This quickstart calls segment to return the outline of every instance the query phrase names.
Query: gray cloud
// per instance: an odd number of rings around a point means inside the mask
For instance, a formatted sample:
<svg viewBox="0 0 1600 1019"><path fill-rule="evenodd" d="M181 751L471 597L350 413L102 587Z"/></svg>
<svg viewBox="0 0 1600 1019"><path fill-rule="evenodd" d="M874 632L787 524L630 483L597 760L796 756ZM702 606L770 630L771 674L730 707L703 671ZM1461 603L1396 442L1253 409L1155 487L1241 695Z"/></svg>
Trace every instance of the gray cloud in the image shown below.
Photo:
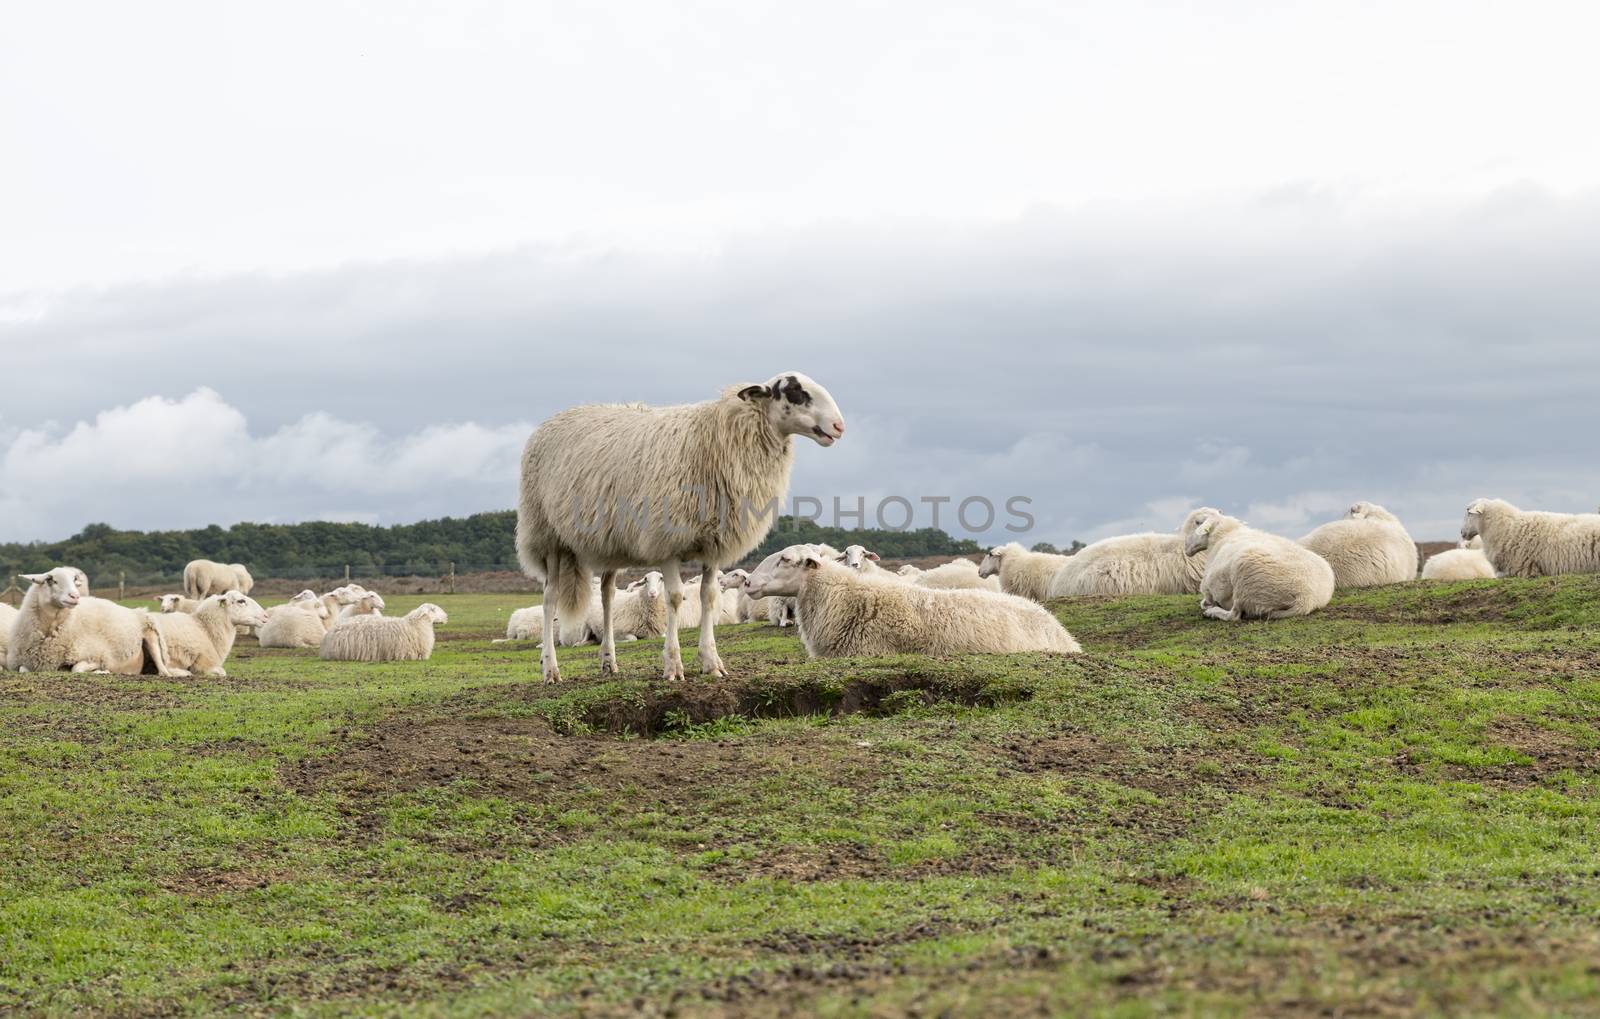
<svg viewBox="0 0 1600 1019"><path fill-rule="evenodd" d="M511 505L514 435L557 409L587 400L679 401L706 398L726 384L797 367L827 384L851 420L851 436L835 450L801 448L794 490L822 496L1025 494L1034 498L1037 540L1089 539L1129 528L1172 528L1186 503L1210 501L1292 534L1359 497L1390 504L1422 538L1450 536L1467 500L1488 493L1547 508L1591 511L1600 501L1595 388L1600 369L1600 202L1523 189L1447 206L1386 209L1309 189L1284 189L1253 203L1208 208L1049 210L991 227L835 226L735 238L713 255L662 255L529 249L475 258L356 265L312 274L182 279L154 285L0 297L0 341L8 394L1 408L0 538L61 537L90 519L140 527L340 514L392 521ZM130 455L107 435L151 426L139 417L111 418L98 445L72 436L102 413L154 395L224 422L231 443L202 469L155 486L95 458ZM442 471L440 484L386 482L385 473Z"/></svg>

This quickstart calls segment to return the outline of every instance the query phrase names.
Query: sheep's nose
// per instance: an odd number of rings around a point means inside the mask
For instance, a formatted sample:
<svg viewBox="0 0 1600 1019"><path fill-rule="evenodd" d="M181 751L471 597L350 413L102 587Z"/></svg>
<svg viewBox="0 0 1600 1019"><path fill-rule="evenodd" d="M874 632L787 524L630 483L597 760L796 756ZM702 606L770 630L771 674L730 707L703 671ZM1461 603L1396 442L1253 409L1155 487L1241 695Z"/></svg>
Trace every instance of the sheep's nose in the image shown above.
<svg viewBox="0 0 1600 1019"><path fill-rule="evenodd" d="M836 436L842 437L845 431L845 424L842 420L834 422L834 432Z"/></svg>

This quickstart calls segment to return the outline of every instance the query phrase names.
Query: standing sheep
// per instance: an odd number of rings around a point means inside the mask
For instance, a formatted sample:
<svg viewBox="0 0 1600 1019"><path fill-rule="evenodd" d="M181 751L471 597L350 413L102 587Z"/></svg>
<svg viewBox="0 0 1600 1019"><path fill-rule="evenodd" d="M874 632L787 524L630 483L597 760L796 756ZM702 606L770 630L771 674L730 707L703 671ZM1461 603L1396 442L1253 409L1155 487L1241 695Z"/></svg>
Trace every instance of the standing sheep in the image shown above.
<svg viewBox="0 0 1600 1019"><path fill-rule="evenodd" d="M132 610L103 599L81 595L78 583L83 571L67 567L58 567L41 574L21 575L31 583L13 627L7 651L7 668L16 671L47 671L98 672L139 675L145 667L144 620L149 616L145 610Z"/></svg>
<svg viewBox="0 0 1600 1019"><path fill-rule="evenodd" d="M981 590L929 590L886 577L864 576L805 547L795 546L769 556L746 581L745 590L752 596L796 596L804 624L800 636L811 657L1040 652L1076 655L1082 648L1050 613L1035 603L1019 597Z"/></svg>
<svg viewBox="0 0 1600 1019"><path fill-rule="evenodd" d="M979 566L979 574L983 577L998 577L1001 588L1004 592L1041 602L1048 598L1052 579L1072 558L1064 555L1028 551L1020 543L1012 542L990 549Z"/></svg>
<svg viewBox="0 0 1600 1019"><path fill-rule="evenodd" d="M1499 576L1529 577L1575 573L1600 573L1600 514L1567 514L1538 511L1523 511L1505 501L1496 499L1478 499L1469 505L1460 532L1464 542L1481 536L1483 552Z"/></svg>
<svg viewBox="0 0 1600 1019"><path fill-rule="evenodd" d="M1207 617L1227 621L1255 618L1274 619L1305 615L1329 603L1335 587L1333 570L1325 559L1301 545L1280 536L1250 528L1236 518L1220 515L1204 517L1185 541L1190 555L1209 550L1209 557L1201 584L1202 610Z"/></svg>
<svg viewBox="0 0 1600 1019"><path fill-rule="evenodd" d="M1423 566L1421 576L1422 580L1439 581L1461 581L1479 579L1491 579L1495 577L1495 570L1483 552L1481 537L1475 537L1469 541L1462 542L1460 547L1444 551L1429 557Z"/></svg>
<svg viewBox="0 0 1600 1019"><path fill-rule="evenodd" d="M1185 540L1203 518L1221 513L1212 507L1203 507L1189 513L1176 533L1147 532L1104 539L1090 544L1069 557L1051 580L1048 594L1050 598L1096 595L1115 597L1146 594L1178 594L1199 592L1207 558L1203 552L1191 556L1185 555Z"/></svg>
<svg viewBox="0 0 1600 1019"><path fill-rule="evenodd" d="M229 564L228 569L234 574L234 582L233 589L248 596L252 591L254 586L254 580L248 569L241 563Z"/></svg>
<svg viewBox="0 0 1600 1019"><path fill-rule="evenodd" d="M198 559L188 563L184 570L184 593L191 600L198 601L215 594L221 594L236 588L240 578L232 566L204 559Z"/></svg>
<svg viewBox="0 0 1600 1019"><path fill-rule="evenodd" d="M320 657L325 660L376 662L428 660L431 656L435 641L434 626L448 622L447 614L436 604L424 603L403 617L359 616L343 620L327 632L321 644Z"/></svg>
<svg viewBox="0 0 1600 1019"><path fill-rule="evenodd" d="M555 619L583 614L588 598L588 577L597 569L601 575L602 613L601 674L617 673L611 618L613 578L620 567L645 566L661 569L666 581L667 626L663 660L666 679L685 677L678 636L682 597L680 563L688 558L702 562L701 610L708 613L717 594L717 570L754 549L776 520L771 510L786 494L793 458L791 436L801 435L830 447L845 433L844 420L828 391L802 374L784 373L763 384L731 387L718 400L660 409L639 405L586 405L550 417L530 437L523 453L517 532L518 558L529 575L544 582L547 600L541 665L547 683L560 680L555 653ZM714 639L714 622L701 627L699 643L701 672L726 676Z"/></svg>
<svg viewBox="0 0 1600 1019"><path fill-rule="evenodd" d="M1299 544L1322 556L1333 569L1337 588L1355 588L1405 582L1416 578L1418 566L1417 546L1398 518L1378 504L1358 501L1350 507L1345 517L1322 525L1300 539Z"/></svg>
<svg viewBox="0 0 1600 1019"><path fill-rule="evenodd" d="M161 676L183 678L200 671L219 678L226 678L224 666L238 635L238 626L263 627L269 622L266 611L251 598L237 591L231 591L225 594L209 596L193 613L178 612L153 615L146 618L145 647L147 656L157 664L157 670Z"/></svg>

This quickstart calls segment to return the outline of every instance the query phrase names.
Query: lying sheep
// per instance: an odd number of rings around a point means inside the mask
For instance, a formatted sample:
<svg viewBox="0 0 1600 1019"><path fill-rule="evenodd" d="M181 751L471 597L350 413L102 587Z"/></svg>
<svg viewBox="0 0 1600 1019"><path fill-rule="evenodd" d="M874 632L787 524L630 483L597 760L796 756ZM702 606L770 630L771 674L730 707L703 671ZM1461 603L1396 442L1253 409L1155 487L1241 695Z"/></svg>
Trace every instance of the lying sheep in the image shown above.
<svg viewBox="0 0 1600 1019"><path fill-rule="evenodd" d="M911 585L936 590L983 590L998 593L1002 590L998 578L980 576L977 564L968 559L955 559L950 562L921 572L910 580Z"/></svg>
<svg viewBox="0 0 1600 1019"><path fill-rule="evenodd" d="M1444 551L1429 557L1423 566L1420 577L1424 580L1437 581L1461 581L1479 579L1491 579L1496 576L1494 568L1483 552L1481 537L1474 537L1457 548Z"/></svg>
<svg viewBox="0 0 1600 1019"><path fill-rule="evenodd" d="M366 615L342 620L328 631L321 644L320 657L325 660L377 662L426 660L431 657L435 641L434 625L448 622L447 614L436 604L424 603L403 617L389 617Z"/></svg>
<svg viewBox="0 0 1600 1019"><path fill-rule="evenodd" d="M1299 544L1322 556L1333 569L1337 588L1355 588L1405 582L1416 578L1418 566L1417 546L1398 518L1378 504L1358 501L1350 507L1345 517L1322 525L1300 539Z"/></svg>
<svg viewBox="0 0 1600 1019"><path fill-rule="evenodd" d="M386 605L381 596L374 591L362 591L355 599L342 607L337 616L336 623L363 616L381 616Z"/></svg>
<svg viewBox="0 0 1600 1019"><path fill-rule="evenodd" d="M1201 520L1220 511L1210 507L1203 507L1188 514L1176 533L1149 532L1107 538L1090 544L1068 558L1051 580L1047 594L1051 598L1098 595L1118 597L1146 594L1178 594L1199 592L1206 561L1204 551L1192 556L1185 555L1185 540Z"/></svg>
<svg viewBox="0 0 1600 1019"><path fill-rule="evenodd" d="M8 604L0 603L0 668L6 667L7 649L10 642L11 631L19 614L17 610Z"/></svg>
<svg viewBox="0 0 1600 1019"><path fill-rule="evenodd" d="M226 678L224 665L234 645L239 627L265 627L269 621L265 610L251 598L237 591L231 591L225 594L209 596L193 613L177 612L147 616L145 622L145 648L147 657L156 664L158 673L163 676L182 678L201 672L220 678Z"/></svg>
<svg viewBox="0 0 1600 1019"><path fill-rule="evenodd" d="M68 567L58 567L41 574L21 575L31 583L13 627L7 651L7 668L16 671L49 671L96 672L137 675L145 669L144 620L150 615L144 610L132 610L103 599L81 595L78 583L83 571Z"/></svg>
<svg viewBox="0 0 1600 1019"><path fill-rule="evenodd" d="M537 640L542 632L543 618L543 606L530 606L513 611L508 619L505 640L512 641Z"/></svg>
<svg viewBox="0 0 1600 1019"><path fill-rule="evenodd" d="M199 608L201 602L184 596L180 594L168 594L154 600L159 604L161 614L169 614L179 612L192 613Z"/></svg>
<svg viewBox="0 0 1600 1019"><path fill-rule="evenodd" d="M295 600L267 611L265 623L258 629L258 640L261 648L310 648L319 647L332 620L327 603L313 594L309 600L298 596Z"/></svg>
<svg viewBox="0 0 1600 1019"><path fill-rule="evenodd" d="M1481 537L1483 552L1499 576L1529 577L1575 573L1600 573L1600 514L1566 514L1538 511L1523 511L1501 499L1477 499L1469 506L1460 531L1463 541Z"/></svg>
<svg viewBox="0 0 1600 1019"><path fill-rule="evenodd" d="M800 608L802 642L812 657L875 656L897 654L943 654L1039 652L1074 654L1082 650L1054 616L1027 599L981 590L944 590L920 588L888 577L867 577L802 545L771 554L748 578L744 588L752 597L795 596Z"/></svg>
<svg viewBox="0 0 1600 1019"><path fill-rule="evenodd" d="M904 564L895 571L898 576L909 579L917 576L923 573L923 569L912 564Z"/></svg>
<svg viewBox="0 0 1600 1019"><path fill-rule="evenodd" d="M585 613L589 575L602 573L602 597L609 606L614 571L635 565L661 569L666 580L667 624L663 661L665 679L685 677L678 637L682 605L681 562L694 559L702 564L701 612L711 611L717 571L756 548L774 520L762 511L785 496L793 460L792 437L799 435L831 447L842 437L846 424L826 389L799 373L784 373L763 384L730 387L717 399L691 405L654 408L636 404L577 407L548 419L530 437L523 452L516 544L523 569L546 586L542 674L547 683L560 680L553 639L555 619ZM705 674L727 675L715 645L714 617L699 629L700 669ZM601 675L616 673L615 648L609 631L601 640ZM651 514L647 509L666 498L676 499L674 510ZM646 506L646 520L618 508Z"/></svg>
<svg viewBox="0 0 1600 1019"><path fill-rule="evenodd" d="M1333 570L1325 559L1299 544L1282 537L1248 527L1235 517L1219 515L1204 517L1185 541L1190 555L1210 550L1200 589L1202 612L1209 618L1231 621L1253 618L1276 619L1307 614L1329 603L1335 586Z"/></svg>
<svg viewBox="0 0 1600 1019"><path fill-rule="evenodd" d="M1001 588L1004 592L1041 602L1048 599L1052 580L1062 567L1070 561L1070 556L1029 551L1016 541L990 549L979 566L979 574L983 577L997 577Z"/></svg>

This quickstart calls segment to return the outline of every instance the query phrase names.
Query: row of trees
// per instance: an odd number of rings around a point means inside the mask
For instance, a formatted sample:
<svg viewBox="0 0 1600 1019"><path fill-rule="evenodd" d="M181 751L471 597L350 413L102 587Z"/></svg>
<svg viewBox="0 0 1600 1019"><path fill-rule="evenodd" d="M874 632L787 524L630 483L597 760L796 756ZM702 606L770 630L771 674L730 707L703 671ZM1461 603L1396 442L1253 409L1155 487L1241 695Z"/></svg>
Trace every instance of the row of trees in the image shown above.
<svg viewBox="0 0 1600 1019"><path fill-rule="evenodd" d="M0 545L0 565L7 574L42 571L66 563L85 569L92 578L112 578L125 572L130 582L159 582L176 579L187 562L198 558L245 563L258 577L339 577L348 564L357 575L437 575L452 561L460 572L518 569L514 549L515 511L501 511L387 527L358 523L313 522L287 525L243 523L226 528L214 526L194 530L153 532L123 531L97 523L61 542ZM754 562L790 544L824 542L839 548L858 542L889 558L971 554L980 550L980 545L933 528L908 531L824 527L804 518L783 516L749 561Z"/></svg>

